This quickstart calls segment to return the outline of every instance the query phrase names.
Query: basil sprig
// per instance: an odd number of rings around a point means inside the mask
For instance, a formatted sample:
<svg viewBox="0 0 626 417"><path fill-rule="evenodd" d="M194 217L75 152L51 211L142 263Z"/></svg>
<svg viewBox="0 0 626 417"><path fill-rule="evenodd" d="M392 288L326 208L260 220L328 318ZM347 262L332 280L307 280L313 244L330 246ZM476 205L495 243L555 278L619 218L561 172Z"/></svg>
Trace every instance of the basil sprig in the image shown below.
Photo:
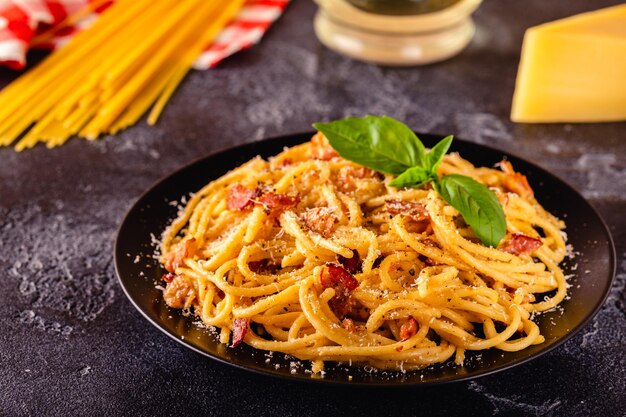
<svg viewBox="0 0 626 417"><path fill-rule="evenodd" d="M326 123L314 123L314 127L325 135L334 149L344 158L375 170L397 176L388 185L396 187L418 188L432 181L436 191L446 202L459 211L465 221L484 245L495 247L499 244L506 232L506 221L502 207L494 193L484 185L467 176L455 174L438 177L437 170L452 142L453 137L449 136L443 139L428 151L410 128L397 120L386 116L366 116L361 118L353 117Z"/></svg>

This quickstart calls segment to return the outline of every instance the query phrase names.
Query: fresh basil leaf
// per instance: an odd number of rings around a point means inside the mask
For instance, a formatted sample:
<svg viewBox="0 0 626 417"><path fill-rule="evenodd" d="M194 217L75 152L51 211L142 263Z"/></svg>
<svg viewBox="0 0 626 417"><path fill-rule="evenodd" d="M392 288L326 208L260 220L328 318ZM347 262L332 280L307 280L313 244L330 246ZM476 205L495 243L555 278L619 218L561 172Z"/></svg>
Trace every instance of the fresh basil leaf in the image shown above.
<svg viewBox="0 0 626 417"><path fill-rule="evenodd" d="M388 184L391 186L398 187L417 188L422 185L434 179L430 171L421 167L417 166L408 169L401 174Z"/></svg>
<svg viewBox="0 0 626 417"><path fill-rule="evenodd" d="M452 174L443 177L434 183L436 190L444 200L459 211L467 224L471 227L475 234L485 246L497 247L506 232L506 221L503 209L495 194L484 185L464 175Z"/></svg>
<svg viewBox="0 0 626 417"><path fill-rule="evenodd" d="M440 141L424 156L424 167L436 176L437 170L445 155L448 151L451 145L453 139L453 135L450 135Z"/></svg>
<svg viewBox="0 0 626 417"><path fill-rule="evenodd" d="M387 116L366 116L361 118L353 117L326 123L314 123L313 126L324 134L334 149L344 158L378 171L399 175L412 166L421 165L425 152L424 146L411 129L404 124Z"/></svg>

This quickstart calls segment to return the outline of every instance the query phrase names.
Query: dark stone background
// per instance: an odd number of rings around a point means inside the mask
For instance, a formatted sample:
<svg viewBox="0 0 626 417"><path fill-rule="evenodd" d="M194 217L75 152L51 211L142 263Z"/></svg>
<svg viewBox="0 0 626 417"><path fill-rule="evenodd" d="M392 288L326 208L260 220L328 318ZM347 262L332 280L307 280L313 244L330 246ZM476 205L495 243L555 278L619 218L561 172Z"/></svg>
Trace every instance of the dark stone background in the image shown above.
<svg viewBox="0 0 626 417"><path fill-rule="evenodd" d="M227 60L218 69L191 73L176 93L156 128L142 123L116 136L93 142L74 139L61 148L49 150L42 146L22 153L0 148L0 416L126 415L332 415L393 414L404 415L617 416L626 414L626 312L625 308L626 254L626 123L589 124L515 125L508 118L523 33L528 26L621 2L605 0L556 2L487 0L475 15L479 30L472 44L459 56L447 62L419 68L385 68L353 61L321 47L314 35L311 22L316 8L312 1L296 0L260 44ZM117 226L135 199L158 178L212 151L274 135L309 130L311 122L367 113L387 114L405 121L418 131L450 134L524 156L565 179L590 200L608 222L617 245L618 275L609 298L596 318L567 344L532 362L476 381L427 389L393 390L353 390L296 384L243 372L214 362L175 343L143 319L122 293L114 274L112 248ZM0 70L3 85L16 75Z"/></svg>

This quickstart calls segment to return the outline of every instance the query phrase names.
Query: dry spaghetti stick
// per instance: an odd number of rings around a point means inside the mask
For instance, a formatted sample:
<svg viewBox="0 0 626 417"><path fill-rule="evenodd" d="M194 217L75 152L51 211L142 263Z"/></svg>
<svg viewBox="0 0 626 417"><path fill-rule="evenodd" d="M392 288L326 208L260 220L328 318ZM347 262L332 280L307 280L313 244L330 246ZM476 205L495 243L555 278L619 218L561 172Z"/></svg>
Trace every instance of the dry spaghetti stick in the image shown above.
<svg viewBox="0 0 626 417"><path fill-rule="evenodd" d="M96 60L89 60L86 64L78 67L78 74L75 73L75 77L69 80L65 80L51 92L42 89L41 93L48 96L44 99L37 103L35 108L29 111L40 114L45 111L46 107L51 105L51 101L56 97L65 95L64 89L66 90L73 87L78 81L71 80L82 80L79 74L90 74L90 79L97 79L97 74L93 73L94 69L97 71L104 67ZM149 22L141 22L146 16L152 16L153 19L157 17L159 12L164 12L163 5L167 6L169 4L163 1L151 8L147 8L146 12L139 15L134 23L139 23L148 24ZM10 143L16 137L33 122L30 120L26 119L22 121L21 125L15 126L8 136L6 142ZM32 146L37 141L32 141L30 137L20 143L17 148L22 149L26 146ZM105 44L109 49L117 45L113 41L117 35L124 37L124 34L117 31L109 43ZM90 92L89 85L85 86L84 83L82 87L75 96L80 98L80 93L85 92ZM63 50L71 50L72 43ZM15 119L20 116L19 111L18 114L12 114ZM106 53L106 49L101 48L100 53ZM62 114L56 117L62 118ZM33 100L38 97L32 97ZM113 50L112 52L120 52Z"/></svg>
<svg viewBox="0 0 626 417"><path fill-rule="evenodd" d="M79 55L70 55L57 66L53 66L49 71L36 67L23 78L16 80L20 82L28 82L30 78L35 77L32 83L26 86L20 95L12 94L10 90L6 94L0 94L0 100L11 100L0 111L5 110L10 113L0 124L5 130L0 136L0 145L9 145L34 122L38 122L40 118L56 104L57 100L66 95L71 89L80 84L83 74L87 73L91 66L97 65L97 60L88 60L80 65L76 65L72 72L74 77L63 77L59 83L54 79L49 79L72 63L80 59L86 59ZM27 146L32 146L37 141L23 140L16 148L21 149ZM73 43L59 51L71 52ZM53 62L57 58L54 53L49 58Z"/></svg>
<svg viewBox="0 0 626 417"><path fill-rule="evenodd" d="M33 146L40 141L48 142L47 146L57 146L77 131L84 133L89 128L93 137L108 130L118 130L137 120L159 96L151 121L157 117L201 48L213 38L242 5L242 0L224 4L190 0L183 3L172 0L161 0L156 3L146 0L121 0L105 11L91 28L77 34L67 46L55 52L39 65L13 83L0 94L0 145L7 145L22 137L15 146L17 150ZM75 21L90 12L102 2L96 2L82 9L66 19L59 27ZM205 21L215 19L207 32L204 27ZM169 65L170 60L179 60L183 63L173 66ZM72 71L72 77L61 76L68 70ZM39 41L51 35L54 30L43 35ZM174 19L170 10L174 10L179 19ZM151 28L146 37L143 28ZM186 24L179 30L175 30L182 22ZM139 105L134 104L133 99L140 99Z"/></svg>
<svg viewBox="0 0 626 417"><path fill-rule="evenodd" d="M102 107L96 116L80 133L88 139L94 139L103 131L107 129L127 106L131 99L139 93L168 60L173 52L182 44L188 41L190 36L196 35L202 23L208 21L215 14L216 4L211 2L202 3L203 8L193 15L185 29L177 33L165 44L162 47L134 76L114 97Z"/></svg>
<svg viewBox="0 0 626 417"><path fill-rule="evenodd" d="M173 67L160 73L154 81L138 95L126 109L123 114L119 117L110 129L110 134L115 134L119 131L137 122L146 112L159 96L172 76L176 69Z"/></svg>
<svg viewBox="0 0 626 417"><path fill-rule="evenodd" d="M78 89L60 103L59 118L65 118L78 102L80 102L82 96L91 92L95 92L98 98L106 99L101 84L107 73L124 64L120 60L125 59L132 50L144 47L138 41L146 37L145 30L138 30L144 28L150 28L154 21L158 20L174 6L176 2L161 0L153 6L149 7L132 21L129 24L126 30L121 30L113 36L107 44L98 49L97 53L104 58L101 60L95 60L93 65L88 64L89 68L86 74L87 78ZM126 31L131 31L130 35ZM163 26L159 24L159 28Z"/></svg>
<svg viewBox="0 0 626 417"><path fill-rule="evenodd" d="M215 38L227 23L233 18L244 2L246 0L235 0L230 3L227 8L218 18L207 32L205 36L200 39L186 55L179 67L166 88L161 95L151 112L148 118L148 124L152 125L156 124L158 118L169 99L190 68L193 62L204 47L215 39Z"/></svg>
<svg viewBox="0 0 626 417"><path fill-rule="evenodd" d="M164 8L163 5L167 6L169 4L163 1L158 4L162 7L154 7L147 9L148 11L140 15L138 19L132 22L134 24L144 25L150 23L146 19L158 17L160 13L166 12L168 8ZM77 100L84 94L88 94L94 91L93 88L94 83L99 79L98 75L91 73L89 78L96 81L92 82L92 84L83 85L81 89L71 97L69 102ZM33 146L36 142L32 140L32 135L29 135L27 139L23 141L19 144L18 149L22 149L27 146ZM62 118L67 115L67 108L71 108L71 104L62 110L58 117ZM82 73L85 73L91 70L91 66L83 67ZM123 48L118 48L117 54L124 53ZM64 95L63 91L57 91L56 95ZM108 46L114 46L116 42L110 42ZM100 65L95 68L100 70L104 65ZM132 45L133 43L126 40L128 45ZM23 130L23 127L19 127L18 131ZM123 36L125 35L117 33L118 36ZM81 116L77 116L77 118L82 118L82 114ZM113 55L113 57L108 60L116 58Z"/></svg>
<svg viewBox="0 0 626 417"><path fill-rule="evenodd" d="M148 117L147 122L150 125L155 125L166 104L175 90L190 69L185 65L181 65L175 69L169 78L163 89L159 91L158 98Z"/></svg>
<svg viewBox="0 0 626 417"><path fill-rule="evenodd" d="M27 100L36 100L38 95L45 97L44 94L37 93L56 85L55 80L64 79L62 76L65 71L70 71L81 66L77 63L83 64L90 50L99 45L135 17L142 9L146 0L140 0L136 2L130 2L130 7L121 9L121 14L113 13L117 11L116 7L124 7L115 5L108 9L96 23L89 29L76 35L74 39L65 47L53 53L40 64L7 86L0 94L0 123L5 123L6 116L14 114L14 110L20 108ZM103 31L97 31L103 25ZM115 19L111 18L112 14Z"/></svg>
<svg viewBox="0 0 626 417"><path fill-rule="evenodd" d="M101 81L103 90L115 91L126 83L129 77L133 76L137 73L137 69L144 65L146 61L153 59L154 54L170 41L177 32L181 32L179 25L186 24L187 20L191 14L196 12L196 1L190 1L185 3L185 7L177 7L169 11L165 9L165 13L158 26L149 33L145 34L135 41L135 45L125 54L120 59L111 70L106 73Z"/></svg>

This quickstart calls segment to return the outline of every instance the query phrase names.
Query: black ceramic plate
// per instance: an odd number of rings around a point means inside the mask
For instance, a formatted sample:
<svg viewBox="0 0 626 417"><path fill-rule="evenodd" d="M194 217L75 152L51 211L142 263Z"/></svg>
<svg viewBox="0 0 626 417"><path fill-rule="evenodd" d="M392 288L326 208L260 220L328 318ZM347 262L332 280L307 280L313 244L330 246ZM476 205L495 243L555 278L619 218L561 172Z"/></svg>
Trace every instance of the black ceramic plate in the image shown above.
<svg viewBox="0 0 626 417"><path fill-rule="evenodd" d="M577 254L573 260L566 260L564 267L571 285L568 299L562 303L562 309L537 316L536 320L547 341L518 352L509 353L496 350L483 351L478 355L469 352L465 367L458 367L450 363L404 373L355 368L342 365L328 366L324 379L314 379L307 371L308 365L274 352L271 357L246 345L233 349L219 343L215 334L197 325L197 319L182 314L165 306L158 286L164 271L154 256L155 240L177 213L176 202L232 169L258 155L265 157L277 154L286 146L291 146L308 140L313 133L304 133L261 141L241 146L208 156L166 177L141 196L128 213L119 230L115 250L115 264L118 278L129 299L146 318L166 334L186 346L213 359L252 371L291 379L357 385L428 385L469 379L503 370L530 360L559 346L581 329L598 310L607 296L615 271L615 251L609 232L596 211L572 188L556 177L531 163L513 156L506 155L517 170L525 174L543 206L557 216L566 220L569 239ZM478 166L492 166L503 158L503 153L494 149L456 139L451 148ZM441 137L432 135L420 135L426 146L433 146Z"/></svg>

